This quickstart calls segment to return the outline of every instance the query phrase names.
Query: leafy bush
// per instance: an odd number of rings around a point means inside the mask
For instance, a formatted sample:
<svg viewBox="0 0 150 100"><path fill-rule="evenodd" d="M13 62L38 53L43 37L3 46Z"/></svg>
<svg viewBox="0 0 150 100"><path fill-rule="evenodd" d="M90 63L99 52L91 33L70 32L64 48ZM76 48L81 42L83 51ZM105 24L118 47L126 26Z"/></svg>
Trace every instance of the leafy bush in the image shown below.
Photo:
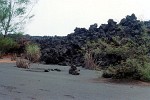
<svg viewBox="0 0 150 100"><path fill-rule="evenodd" d="M114 72L112 68L113 67L109 67L107 70L103 70L103 72L102 77L107 78L112 78L114 74L112 73Z"/></svg>
<svg viewBox="0 0 150 100"><path fill-rule="evenodd" d="M35 62L39 61L41 55L40 48L38 45L34 44L30 44L26 46L26 55L27 57L30 61Z"/></svg>
<svg viewBox="0 0 150 100"><path fill-rule="evenodd" d="M144 65L136 59L129 59L125 62L121 64L123 65L121 67L117 66L119 67L111 67L112 70L110 72L110 68L109 68L106 70L107 72L103 74L107 74L110 75L111 73L111 77L114 78L120 79L123 78L129 78L141 80L146 81L150 81L150 67L148 63L149 62L143 62L145 63Z"/></svg>
<svg viewBox="0 0 150 100"><path fill-rule="evenodd" d="M119 79L124 78L129 78L145 80L150 81L150 67L147 65L150 60L149 54L150 46L150 37L146 32L135 38L123 37L115 36L108 38L104 38L100 39L97 41L92 41L89 43L87 43L87 47L89 51L90 50L92 55L93 55L94 60L99 67L105 67L106 69L104 70L103 77L110 78L115 78Z"/></svg>
<svg viewBox="0 0 150 100"><path fill-rule="evenodd" d="M144 65L144 68L139 68L141 75L141 80L145 80L143 81L147 80L145 81L150 81L150 64L148 62L145 67Z"/></svg>
<svg viewBox="0 0 150 100"><path fill-rule="evenodd" d="M141 76L139 72L139 67L142 65L138 63L137 60L133 59L126 59L128 60L124 62L120 62L122 63L115 66L111 66L106 69L103 74L105 74L102 76L107 78L108 74L110 77L111 78L119 79L126 78L140 79Z"/></svg>
<svg viewBox="0 0 150 100"><path fill-rule="evenodd" d="M6 37L7 38L0 37L0 49L1 53L5 53L11 49L13 48L17 48L17 44L12 38Z"/></svg>

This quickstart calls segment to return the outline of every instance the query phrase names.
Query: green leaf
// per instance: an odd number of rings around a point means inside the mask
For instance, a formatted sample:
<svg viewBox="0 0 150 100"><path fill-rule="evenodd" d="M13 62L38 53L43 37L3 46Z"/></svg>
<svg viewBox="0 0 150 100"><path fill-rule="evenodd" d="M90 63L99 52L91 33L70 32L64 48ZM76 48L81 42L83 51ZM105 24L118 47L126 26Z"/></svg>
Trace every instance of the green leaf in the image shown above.
<svg viewBox="0 0 150 100"><path fill-rule="evenodd" d="M27 4L31 1L27 0L18 0L18 2L16 3L20 4L25 3L23 4Z"/></svg>
<svg viewBox="0 0 150 100"><path fill-rule="evenodd" d="M24 7L20 8L17 8L15 12L16 17L17 15L21 15L25 14L26 10L26 8Z"/></svg>

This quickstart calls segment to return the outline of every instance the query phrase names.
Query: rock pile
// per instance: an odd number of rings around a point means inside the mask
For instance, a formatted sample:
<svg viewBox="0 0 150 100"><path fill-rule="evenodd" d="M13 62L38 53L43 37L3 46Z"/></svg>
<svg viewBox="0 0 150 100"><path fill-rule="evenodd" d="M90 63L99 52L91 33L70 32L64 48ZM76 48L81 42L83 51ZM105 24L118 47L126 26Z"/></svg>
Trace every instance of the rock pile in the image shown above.
<svg viewBox="0 0 150 100"><path fill-rule="evenodd" d="M38 37L40 36L34 36L30 37L30 40L39 44L40 44L41 50L42 55L41 60L47 64L53 64L66 65L70 65L71 63L78 66L82 66L84 65L85 43L86 45L87 41L91 41L93 40L95 41L101 38L106 38L111 41L113 36L126 37L136 41L137 42L139 42L138 37L144 32L143 27L145 27L149 29L149 33L150 31L150 21L147 21L143 22L139 20L138 21L136 17L133 13L131 16L127 16L120 21L120 23L115 22L112 18L108 20L108 24L103 24L98 27L98 25L96 24L90 25L89 29L83 28L75 28L74 33L68 34L68 35L63 37L57 36L52 37L48 36ZM112 62L110 58L112 57L118 59L120 58L113 55L108 55L106 56L102 56L104 57L97 56L97 62L103 60L103 65L108 65Z"/></svg>
<svg viewBox="0 0 150 100"><path fill-rule="evenodd" d="M80 69L79 71L75 65L72 65L70 69L69 70L69 74L74 75L79 75L80 73L79 74Z"/></svg>

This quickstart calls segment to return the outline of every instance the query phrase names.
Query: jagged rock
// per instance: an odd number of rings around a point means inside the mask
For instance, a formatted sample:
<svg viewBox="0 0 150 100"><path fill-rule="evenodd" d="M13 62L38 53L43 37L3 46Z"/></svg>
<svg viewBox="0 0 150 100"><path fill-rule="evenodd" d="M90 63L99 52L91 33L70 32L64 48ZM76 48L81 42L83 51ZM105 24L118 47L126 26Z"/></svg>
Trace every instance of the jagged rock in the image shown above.
<svg viewBox="0 0 150 100"><path fill-rule="evenodd" d="M41 61L45 62L47 64L53 64L66 65L70 65L71 63L75 65L82 66L84 65L84 56L85 52L83 50L87 41L95 41L101 38L107 38L110 42L112 41L111 37L116 36L122 37L126 37L131 39L137 42L141 42L137 39L143 32L143 25L145 25L145 27L149 29L149 34L150 32L150 21L140 22L142 21L137 20L135 14L130 15L132 16L127 16L120 21L120 23L115 22L113 19L109 19L108 22L108 24L103 24L98 27L98 25L96 24L90 25L89 29L83 28L75 28L74 32L63 37L55 36L42 36L44 37L36 36L27 36L28 40L30 39L31 41L39 44L41 48L42 58L41 56ZM108 65L112 63L108 58L109 57L102 55L104 56L94 56L97 58L95 58L98 64L100 61L102 64L103 65L107 64ZM102 60L102 58L108 60ZM126 42L121 42L124 43ZM116 57L117 59L117 54Z"/></svg>
<svg viewBox="0 0 150 100"><path fill-rule="evenodd" d="M56 71L60 72L62 70L55 68L57 69L53 69Z"/></svg>
<svg viewBox="0 0 150 100"><path fill-rule="evenodd" d="M76 69L78 68L74 65L73 64L69 70L69 74L75 75L79 75L80 73L78 72L80 71Z"/></svg>
<svg viewBox="0 0 150 100"><path fill-rule="evenodd" d="M44 72L49 72L49 70L47 69L45 69Z"/></svg>
<svg viewBox="0 0 150 100"><path fill-rule="evenodd" d="M97 29L98 26L96 22L95 24L91 25L90 24L89 31L92 33L94 33L98 31L98 27Z"/></svg>

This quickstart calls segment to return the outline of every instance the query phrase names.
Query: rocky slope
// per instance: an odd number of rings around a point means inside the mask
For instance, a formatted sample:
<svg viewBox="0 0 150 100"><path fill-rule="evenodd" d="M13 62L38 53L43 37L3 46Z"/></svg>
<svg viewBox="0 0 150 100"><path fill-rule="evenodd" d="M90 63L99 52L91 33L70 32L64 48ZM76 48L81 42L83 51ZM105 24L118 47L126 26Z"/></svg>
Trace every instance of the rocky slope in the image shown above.
<svg viewBox="0 0 150 100"><path fill-rule="evenodd" d="M30 38L32 41L37 43L40 44L42 54L41 61L45 62L47 64L54 64L67 65L74 64L78 66L84 65L84 58L85 50L84 50L86 42L94 40L95 41L101 38L106 38L111 40L111 37L114 36L125 37L130 38L138 42L138 40L137 38L143 33L145 29L150 33L150 21L144 21L137 20L136 16L133 13L131 16L127 16L120 21L120 23L115 22L113 19L109 19L108 22L108 24L101 24L98 28L98 25L96 24L90 25L89 29L83 28L75 28L74 33L68 34L68 35L63 37L55 36L54 37L46 36L41 37L37 36L30 37Z"/></svg>

